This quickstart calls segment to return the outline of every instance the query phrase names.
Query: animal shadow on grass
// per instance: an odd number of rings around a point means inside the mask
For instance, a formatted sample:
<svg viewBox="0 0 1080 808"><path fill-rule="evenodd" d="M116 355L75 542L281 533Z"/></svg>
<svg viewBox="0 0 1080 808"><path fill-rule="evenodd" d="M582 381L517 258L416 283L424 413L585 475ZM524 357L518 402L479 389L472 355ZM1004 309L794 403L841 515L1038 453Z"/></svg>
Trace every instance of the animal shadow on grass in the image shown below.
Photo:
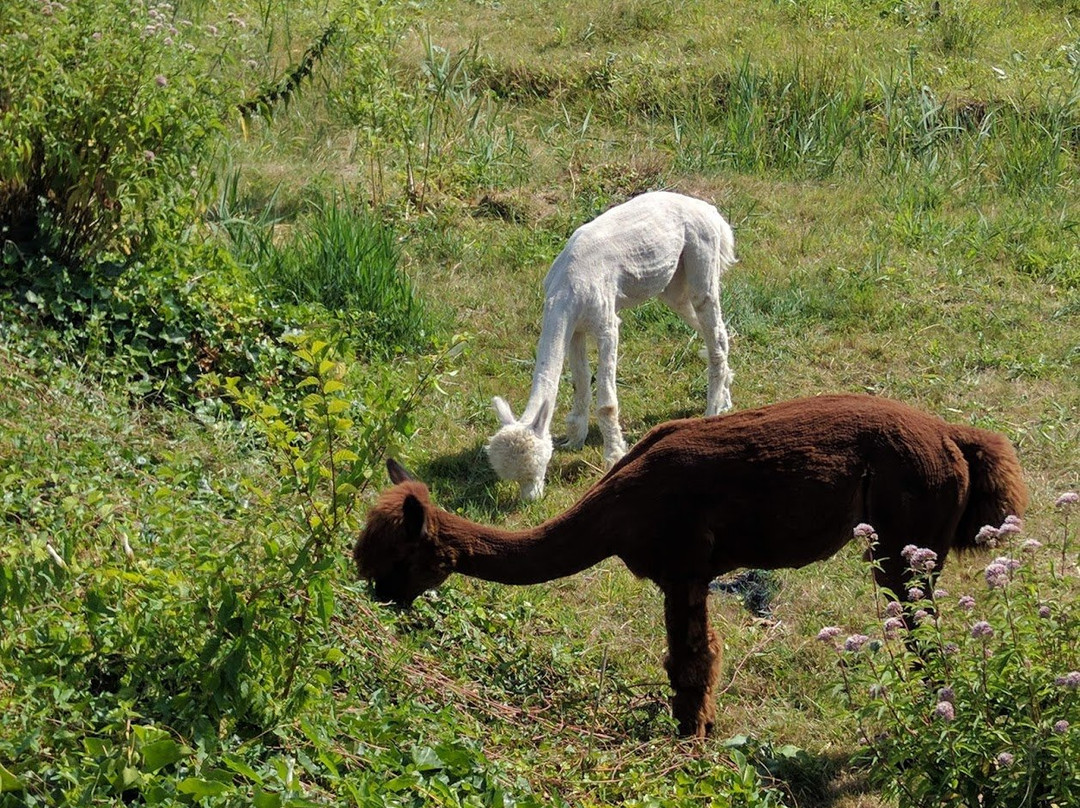
<svg viewBox="0 0 1080 808"><path fill-rule="evenodd" d="M788 748L782 748L765 757L760 762L768 775L793 797L793 804L810 808L830 808L835 805L876 807L882 805L874 788L870 786L866 774L858 770L849 753L841 752L811 754L803 750L792 751Z"/></svg>
<svg viewBox="0 0 1080 808"><path fill-rule="evenodd" d="M493 515L512 511L517 506L513 499L499 496L496 492L497 478L480 443L457 452L440 455L420 464L416 471L417 478L438 490L432 494L441 507L451 511L462 509L489 513Z"/></svg>
<svg viewBox="0 0 1080 808"><path fill-rule="evenodd" d="M431 459L412 470L422 481L437 487L436 499L442 507L452 511L460 509L487 514L491 517L519 511L523 504L515 495L497 492L498 478L491 466L481 442L455 453L447 453ZM602 469L582 457L580 450L568 449L559 445L563 435L554 435L555 452L547 471L547 485L577 486L584 482L590 485L600 480L604 473ZM632 421L629 425L631 433L638 439L654 426L666 420L700 417L700 411L687 408L658 417ZM602 446L602 436L594 423L589 429L585 446Z"/></svg>

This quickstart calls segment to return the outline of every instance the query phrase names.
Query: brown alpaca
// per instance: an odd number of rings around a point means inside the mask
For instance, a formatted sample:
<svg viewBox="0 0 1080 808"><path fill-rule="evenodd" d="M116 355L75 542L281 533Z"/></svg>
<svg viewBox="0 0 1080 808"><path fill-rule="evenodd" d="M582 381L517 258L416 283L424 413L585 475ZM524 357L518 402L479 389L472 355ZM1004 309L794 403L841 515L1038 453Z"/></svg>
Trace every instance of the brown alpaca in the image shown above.
<svg viewBox="0 0 1080 808"><path fill-rule="evenodd" d="M767 568L799 567L831 556L851 539L857 523L870 523L878 532L879 583L904 597L906 572L900 549L910 543L935 550L942 563L950 547L973 547L980 527L1023 513L1028 497L1017 456L1009 442L997 433L949 423L894 401L862 395L832 395L795 400L723 416L666 422L653 429L568 511L535 527L514 532L480 525L434 506L425 487L391 459L387 464L394 486L381 494L353 551L360 576L373 582L375 598L404 605L454 572L507 584L534 584L574 574L610 556L618 556L635 575L653 580L664 593L668 654L665 664L674 693L672 708L681 733L700 737L710 732L715 713L713 690L718 677L721 643L708 621L708 583L716 576L740 567Z"/></svg>

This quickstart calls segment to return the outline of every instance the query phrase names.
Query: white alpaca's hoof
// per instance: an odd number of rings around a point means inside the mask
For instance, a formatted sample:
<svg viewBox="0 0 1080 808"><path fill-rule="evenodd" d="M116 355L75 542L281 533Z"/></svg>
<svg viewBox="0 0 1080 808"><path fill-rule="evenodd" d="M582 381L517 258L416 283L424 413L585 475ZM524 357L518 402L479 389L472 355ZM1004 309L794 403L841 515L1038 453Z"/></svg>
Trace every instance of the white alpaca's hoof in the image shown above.
<svg viewBox="0 0 1080 808"><path fill-rule="evenodd" d="M567 433L565 437L561 439L559 445L563 448L576 450L581 448L584 444L587 437L588 429L588 418L577 416L572 414L567 417Z"/></svg>
<svg viewBox="0 0 1080 808"><path fill-rule="evenodd" d="M608 470L616 464L627 452L627 448L624 442L620 441L620 445L614 446L604 451L604 470Z"/></svg>

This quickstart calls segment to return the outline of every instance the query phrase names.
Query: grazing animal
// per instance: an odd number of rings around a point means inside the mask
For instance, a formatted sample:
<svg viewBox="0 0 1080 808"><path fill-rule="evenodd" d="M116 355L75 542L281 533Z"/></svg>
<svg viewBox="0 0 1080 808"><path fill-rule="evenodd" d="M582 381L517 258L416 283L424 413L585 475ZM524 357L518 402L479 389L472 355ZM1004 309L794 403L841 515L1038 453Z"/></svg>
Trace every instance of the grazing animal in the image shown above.
<svg viewBox="0 0 1080 808"><path fill-rule="evenodd" d="M635 575L653 580L663 592L668 651L665 665L674 694L672 708L681 733L701 737L709 732L716 714L713 698L722 644L708 622L707 599L711 579L741 566L766 569L802 566L831 556L852 538L855 525L869 522L877 531L878 582L904 599L908 574L900 552L909 542L935 550L942 563L949 548L972 548L982 525L999 525L1008 514L1023 515L1028 498L1016 452L1004 436L968 426L952 424L894 401L863 395L833 395L794 400L717 417L671 421L655 427L570 509L536 527L513 531L480 525L434 506L424 485L411 479L395 461L387 462L393 486L380 496L353 551L360 576L373 582L374 597L404 605L454 572L507 584L533 584L577 573L610 556L618 556Z"/></svg>
<svg viewBox="0 0 1080 808"><path fill-rule="evenodd" d="M550 428L564 359L568 354L574 393L564 446L580 449L586 439L591 398L591 376L585 338L591 334L598 343L597 416L603 438L606 469L626 453L616 394L616 368L620 321L617 312L658 296L703 337L708 364L707 415L714 415L731 408L730 386L732 375L727 363L729 340L720 309L720 276L736 261L732 229L714 206L701 200L670 192L647 192L611 209L576 230L551 267L544 281L545 303L530 396L521 418L516 418L506 401L497 397L492 401L501 426L485 448L499 478L518 482L521 499L532 500L542 495L545 473L554 448Z"/></svg>

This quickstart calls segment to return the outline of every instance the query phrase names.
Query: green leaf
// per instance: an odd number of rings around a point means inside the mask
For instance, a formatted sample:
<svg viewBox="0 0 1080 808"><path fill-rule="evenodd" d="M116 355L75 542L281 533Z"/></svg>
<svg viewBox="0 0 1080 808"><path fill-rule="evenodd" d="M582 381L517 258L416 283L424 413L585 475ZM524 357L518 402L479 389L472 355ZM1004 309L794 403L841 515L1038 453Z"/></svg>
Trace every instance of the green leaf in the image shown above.
<svg viewBox="0 0 1080 808"><path fill-rule="evenodd" d="M415 747L412 752L412 758L415 766L418 771L429 771L438 770L444 768L445 764L434 749L426 747Z"/></svg>
<svg viewBox="0 0 1080 808"><path fill-rule="evenodd" d="M318 579L318 584L312 586L317 613L324 625L328 626L333 615L334 611L334 595L329 583L325 578Z"/></svg>
<svg viewBox="0 0 1080 808"><path fill-rule="evenodd" d="M22 791L24 786L20 779L17 777L0 763L0 793L9 792Z"/></svg>
<svg viewBox="0 0 1080 808"><path fill-rule="evenodd" d="M177 789L182 793L189 794L197 798L220 795L226 791L229 787L225 783L192 777L188 777L182 781L177 785Z"/></svg>
<svg viewBox="0 0 1080 808"><path fill-rule="evenodd" d="M84 748L89 755L96 758L105 757L112 753L113 745L111 741L104 739L93 737L88 737L83 739Z"/></svg>
<svg viewBox="0 0 1080 808"><path fill-rule="evenodd" d="M186 754L185 749L171 739L166 739L153 742L142 748L143 770L149 772L154 772L183 758Z"/></svg>
<svg viewBox="0 0 1080 808"><path fill-rule="evenodd" d="M255 783L262 783L262 777L247 763L236 756L225 753L222 758L222 761L226 767Z"/></svg>
<svg viewBox="0 0 1080 808"><path fill-rule="evenodd" d="M280 794L264 791L258 787L253 795L252 804L257 808L280 808L282 801Z"/></svg>
<svg viewBox="0 0 1080 808"><path fill-rule="evenodd" d="M327 414L332 415L336 415L349 409L351 403L343 399L333 399L327 402L326 407Z"/></svg>
<svg viewBox="0 0 1080 808"><path fill-rule="evenodd" d="M323 392L326 396L346 389L346 385L341 381L337 379L330 379L325 382L323 386Z"/></svg>

